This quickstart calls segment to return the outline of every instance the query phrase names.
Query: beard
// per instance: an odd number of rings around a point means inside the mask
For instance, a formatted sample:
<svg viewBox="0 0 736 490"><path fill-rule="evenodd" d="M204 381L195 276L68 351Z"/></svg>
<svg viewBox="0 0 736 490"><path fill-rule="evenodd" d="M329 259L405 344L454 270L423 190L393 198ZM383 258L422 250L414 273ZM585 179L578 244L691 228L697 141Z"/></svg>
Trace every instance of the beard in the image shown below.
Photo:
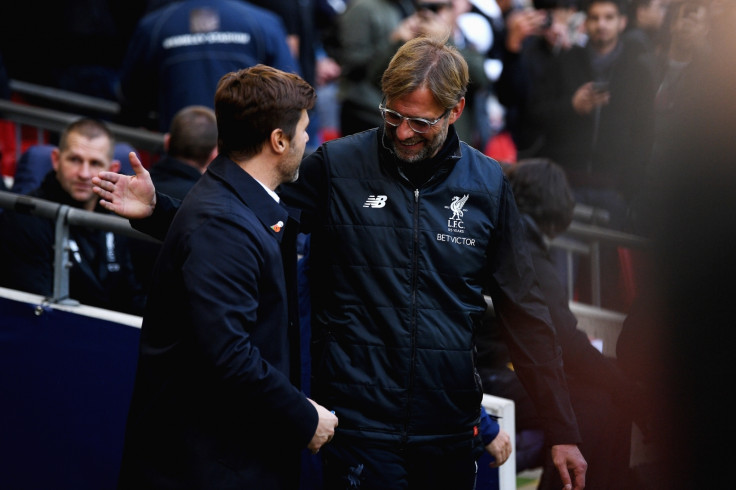
<svg viewBox="0 0 736 490"><path fill-rule="evenodd" d="M422 134L416 133L410 138L403 141L404 143L413 144L423 141L424 145L419 151L406 151L396 144L397 139L396 128L392 127L385 127L384 134L384 144L396 157L402 165L415 165L435 156L442 147L447 137L449 125L448 121L443 121L441 130L429 138L432 132Z"/></svg>

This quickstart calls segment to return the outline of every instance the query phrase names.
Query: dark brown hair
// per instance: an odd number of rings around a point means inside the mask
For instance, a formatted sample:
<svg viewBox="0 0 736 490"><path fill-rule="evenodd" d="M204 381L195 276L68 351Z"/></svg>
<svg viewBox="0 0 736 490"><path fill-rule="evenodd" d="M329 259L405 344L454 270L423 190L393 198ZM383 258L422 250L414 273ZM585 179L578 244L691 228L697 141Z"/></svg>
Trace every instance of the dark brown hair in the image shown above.
<svg viewBox="0 0 736 490"><path fill-rule="evenodd" d="M219 81L215 95L215 109L218 131L218 152L234 159L248 158L257 154L275 129L281 128L290 139L294 136L296 126L301 117L302 111L312 109L316 99L316 92L309 84L296 74L288 73L266 65L259 64L248 68L226 74Z"/></svg>
<svg viewBox="0 0 736 490"><path fill-rule="evenodd" d="M565 231L572 221L575 201L564 171L560 166L551 160L542 158L522 159L517 164L506 167L505 172L509 179L519 211L530 216L545 235L551 238Z"/></svg>
<svg viewBox="0 0 736 490"><path fill-rule="evenodd" d="M200 167L204 167L208 163L213 150L217 146L218 140L217 123L214 111L208 107L195 105L185 107L178 111L172 120L169 131L169 143L168 152L172 157L196 162Z"/></svg>

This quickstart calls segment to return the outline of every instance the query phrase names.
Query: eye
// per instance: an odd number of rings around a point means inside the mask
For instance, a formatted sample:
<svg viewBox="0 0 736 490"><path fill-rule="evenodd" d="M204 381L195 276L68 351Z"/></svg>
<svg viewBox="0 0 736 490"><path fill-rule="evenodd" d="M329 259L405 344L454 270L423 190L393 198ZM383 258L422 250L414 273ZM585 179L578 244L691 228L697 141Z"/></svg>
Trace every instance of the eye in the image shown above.
<svg viewBox="0 0 736 490"><path fill-rule="evenodd" d="M398 125L402 122L402 117L398 114L392 111L386 110L385 113L385 118L388 123L394 125Z"/></svg>
<svg viewBox="0 0 736 490"><path fill-rule="evenodd" d="M410 119L410 125L415 131L420 132L427 132L431 127L431 126L426 120L422 119Z"/></svg>

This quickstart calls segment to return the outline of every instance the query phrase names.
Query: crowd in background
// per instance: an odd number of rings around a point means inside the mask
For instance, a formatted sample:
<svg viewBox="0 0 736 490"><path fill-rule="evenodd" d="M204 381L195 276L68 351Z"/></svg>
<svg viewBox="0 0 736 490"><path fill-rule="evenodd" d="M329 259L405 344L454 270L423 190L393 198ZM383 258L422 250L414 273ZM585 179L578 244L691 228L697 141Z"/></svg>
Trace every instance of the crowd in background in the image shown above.
<svg viewBox="0 0 736 490"><path fill-rule="evenodd" d="M0 22L0 50L10 78L120 102L122 109L117 122L165 132L174 113L186 105L210 105L217 77L235 67L260 62L299 73L320 92L319 104L311 114L311 149L330 137L349 134L380 124L378 79L398 45L417 35L449 31L451 42L460 48L472 72L466 115L456 124L462 139L503 162L529 157L550 157L568 169L579 201L610 208L612 228L626 229L631 203L649 169L656 174L662 135L679 98L673 92L689 75L686 65L707 47L708 23L715 17L722 1L646 0L620 0L621 15L627 15L619 34L626 51L590 66L583 59L591 37L585 21L587 0L304 0L298 1L231 0L174 2L170 0L139 0L132 2L96 2L74 1L42 6L33 0L8 6ZM258 53L231 39L226 49L209 40L209 48L184 61L167 57L176 49L162 48L164 38L179 43L198 43L184 34L248 32L258 43ZM583 108L585 96L573 107L568 100L580 82L593 80L610 84L609 109ZM222 5L233 10L221 18L200 7L195 15L172 9L173 5ZM625 198L591 195L589 189L609 186ZM239 3L269 10L271 16L250 13L235 6ZM31 35L42 47L17 41ZM614 63L613 58L638 58L634 68L629 61ZM595 168L591 175L586 166L591 159ZM611 70L612 63L628 66ZM629 127L624 135L617 125ZM48 15L33 15L40 9Z"/></svg>
<svg viewBox="0 0 736 490"><path fill-rule="evenodd" d="M109 118L122 124L166 132L174 114L184 106L211 105L215 84L222 74L249 64L263 63L300 74L319 91L318 103L310 113L308 152L325 140L381 125L379 78L395 49L412 37L447 32L468 62L472 77L464 116L455 124L461 139L498 160L511 163L521 158L550 158L565 168L577 202L608 211L608 228L645 235L641 217L647 213L646 185L665 168L663 140L686 94L679 93L689 84L696 83L700 74L689 66L710 49L709 29L727 2L719 0L619 0L608 3L619 11L610 23L599 11L589 15L589 0L325 0L276 1L250 0L95 2L74 1L42 6L32 0L7 6L0 23L0 52L9 78L120 102L121 112ZM613 285L603 290L603 303L610 308L624 311L630 301L619 294L622 258L610 250L603 253ZM38 43L17 42L31 35ZM581 299L588 300L590 292L581 290ZM40 8L49 15L33 15Z"/></svg>
<svg viewBox="0 0 736 490"><path fill-rule="evenodd" d="M731 104L720 84L712 79L733 73L712 65L714 55L730 64L727 23L733 10L728 0L633 0L609 1L545 0L464 0L414 2L410 0L335 0L267 1L215 0L96 2L73 1L51 4L31 0L7 5L0 21L0 52L7 77L120 102L122 109L117 122L167 133L177 110L194 105L210 106L207 85L192 89L193 80L214 85L221 75L249 59L299 73L321 94L310 116L310 149L325 140L381 125L379 78L398 46L417 35L447 32L469 63L471 83L464 115L455 126L461 139L500 161L510 163L529 158L551 158L565 170L575 201L608 210L608 227L664 240L676 237L676 225L663 218L660 196L672 196L673 186L687 194L686 176L701 177L679 159L682 146L672 145L672 133L687 139L705 136L694 126L682 126L697 107L698 122L713 123L702 112L722 105L710 99L699 108L705 88L713 84L726 109ZM209 78L203 72L214 62L205 55L196 67L168 73L160 67L177 65L162 52L153 57L152 39L172 38L183 44L197 41L178 28L203 35L226 26L228 34L254 25L239 25L239 17L218 18L205 8L214 1L243 12L236 4L254 4L258 25L274 28L254 31L270 49L231 59L219 56ZM623 312L632 306L621 295L622 258L618 249L602 250L604 270L604 305ZM174 27L175 9L186 3L201 4L196 16L187 15ZM729 121L715 117L720 136ZM679 298L694 291L672 287ZM7 86L0 85L0 96L11 97ZM169 104L162 99L173 95L175 100ZM718 139L708 149L720 149ZM719 174L709 165L705 172Z"/></svg>

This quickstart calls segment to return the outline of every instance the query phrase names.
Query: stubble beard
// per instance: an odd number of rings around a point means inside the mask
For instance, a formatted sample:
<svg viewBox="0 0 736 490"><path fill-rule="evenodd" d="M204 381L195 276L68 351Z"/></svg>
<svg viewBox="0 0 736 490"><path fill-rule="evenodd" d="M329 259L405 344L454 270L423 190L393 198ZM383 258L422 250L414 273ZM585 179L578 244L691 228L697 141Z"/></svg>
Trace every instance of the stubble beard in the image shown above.
<svg viewBox="0 0 736 490"><path fill-rule="evenodd" d="M444 143L446 139L448 130L448 125L444 123L442 130L434 136L434 138L428 140L417 134L411 139L420 138L425 142L425 146L417 153L409 155L407 159L404 153L399 150L396 143L397 137L395 129L387 129L389 132L389 142L390 148L402 165L416 165L432 157L437 153Z"/></svg>

